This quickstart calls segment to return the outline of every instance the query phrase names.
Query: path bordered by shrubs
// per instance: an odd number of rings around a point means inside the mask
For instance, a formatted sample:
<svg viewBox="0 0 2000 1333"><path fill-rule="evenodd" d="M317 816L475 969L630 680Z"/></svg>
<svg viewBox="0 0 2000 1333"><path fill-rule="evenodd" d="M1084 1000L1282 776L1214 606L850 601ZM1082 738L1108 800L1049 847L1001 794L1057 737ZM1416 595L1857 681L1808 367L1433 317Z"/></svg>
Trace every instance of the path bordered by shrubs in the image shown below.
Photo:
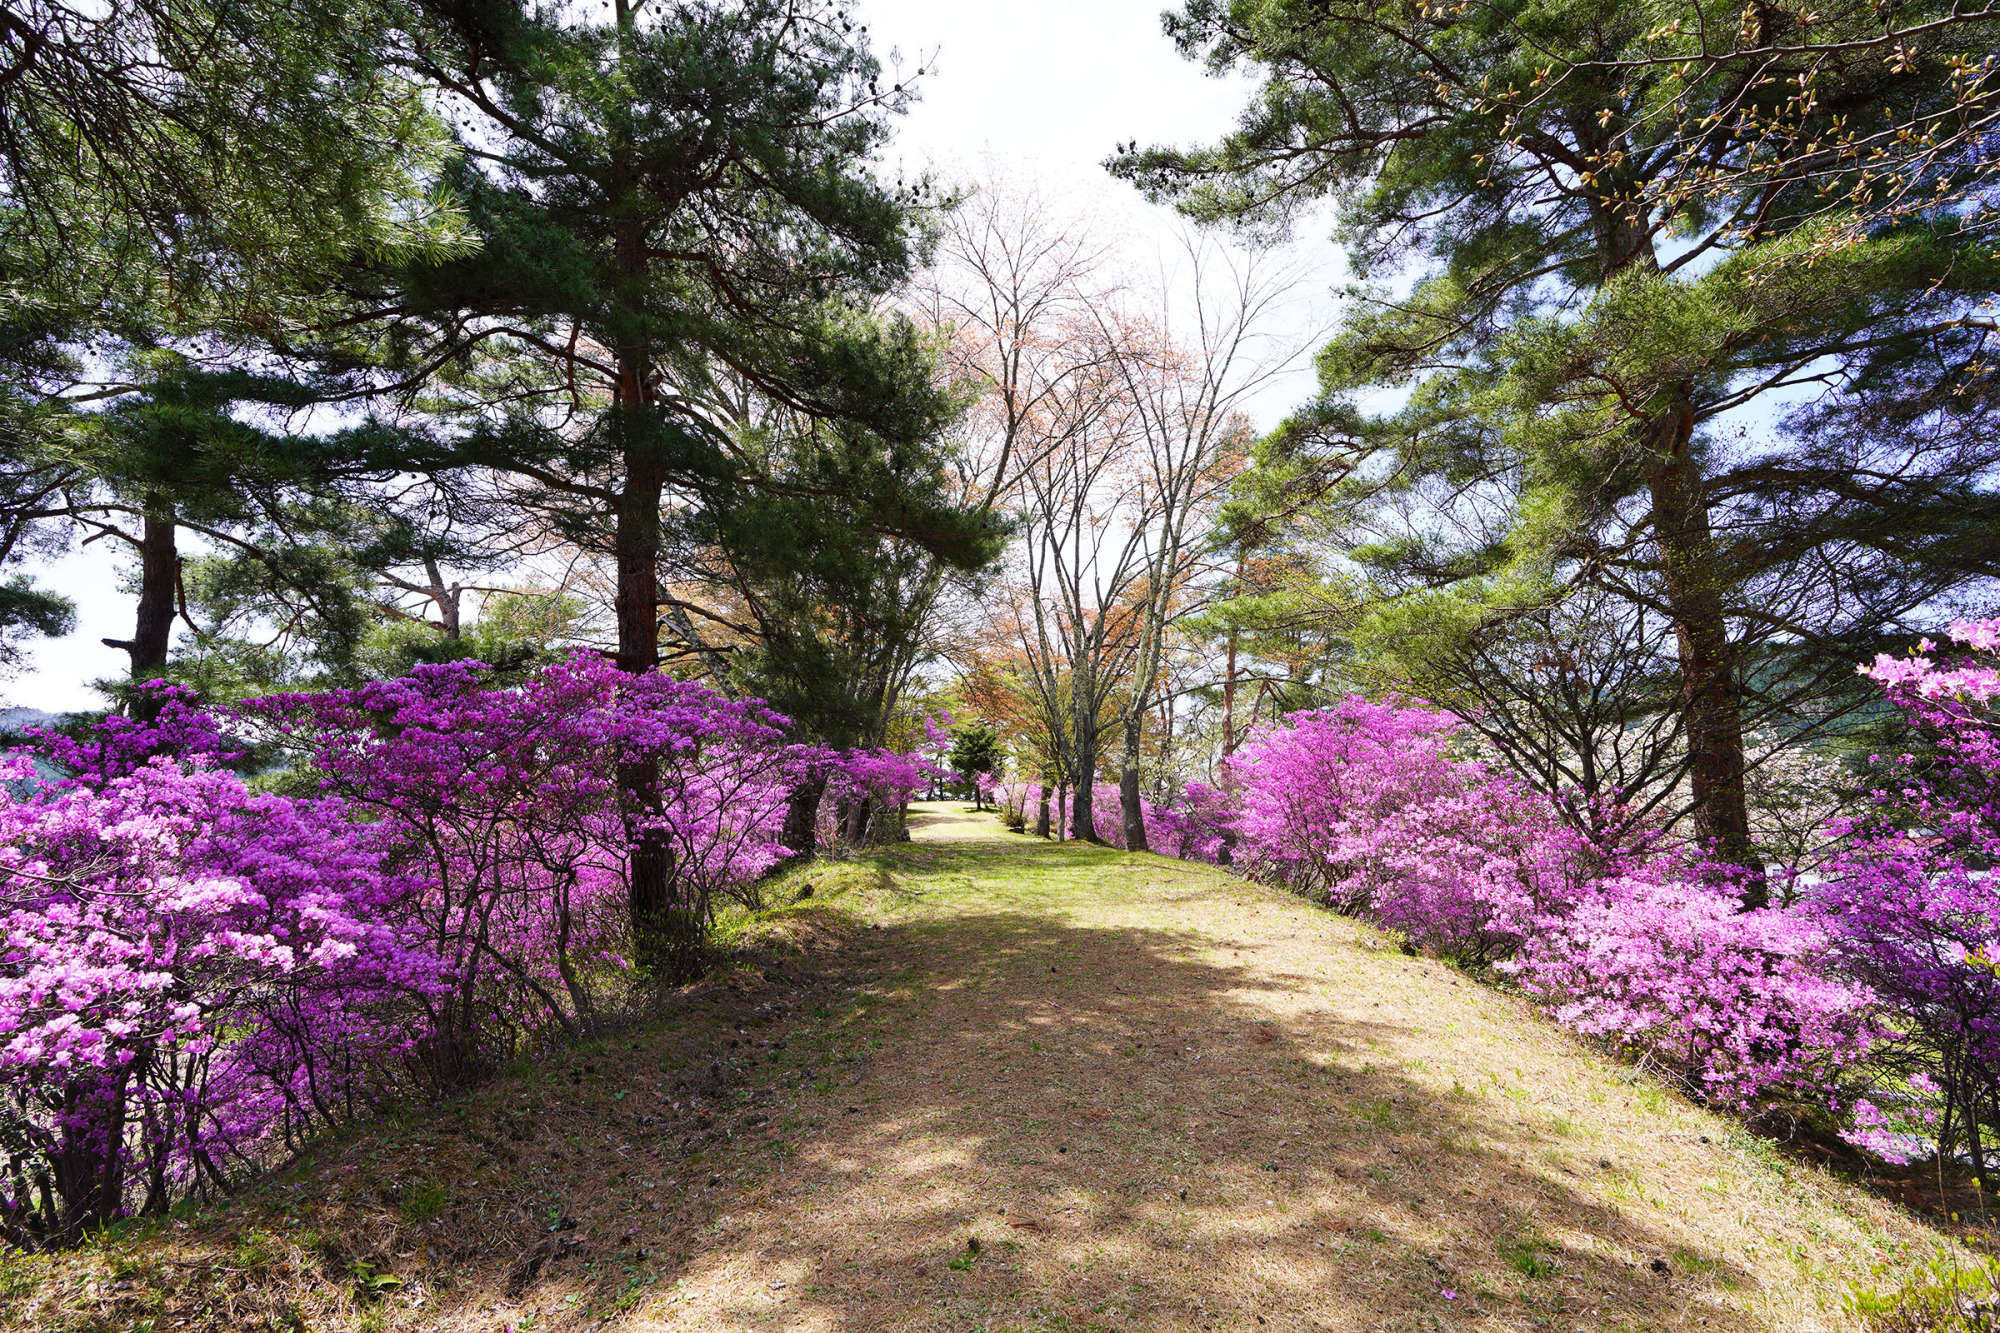
<svg viewBox="0 0 2000 1333"><path fill-rule="evenodd" d="M797 867L773 885L781 907L740 930L740 961L690 991L678 1016L515 1073L458 1102L330 1142L223 1211L68 1255L0 1263L0 1328L97 1330L138 1326L310 1330L1086 1330L1837 1330L1848 1283L1889 1288L1944 1242L1885 1202L1785 1160L1761 1142L1589 1051L1513 998L1397 948L1370 928L1200 864L1027 838L952 803L918 808L912 844L853 861Z"/></svg>
<svg viewBox="0 0 2000 1333"><path fill-rule="evenodd" d="M1882 1202L1781 1159L1749 1136L1583 1049L1516 1000L1391 946L1367 928L1198 864L1032 840L947 804L917 815L914 846L891 859L898 894L883 899L879 979L856 997L873 1061L817 1128L799 1134L788 1163L744 1192L686 1266L678 1292L637 1326L666 1329L1196 1329L1795 1329L1844 1327L1839 1298L1851 1279L1883 1283L1938 1239Z"/></svg>

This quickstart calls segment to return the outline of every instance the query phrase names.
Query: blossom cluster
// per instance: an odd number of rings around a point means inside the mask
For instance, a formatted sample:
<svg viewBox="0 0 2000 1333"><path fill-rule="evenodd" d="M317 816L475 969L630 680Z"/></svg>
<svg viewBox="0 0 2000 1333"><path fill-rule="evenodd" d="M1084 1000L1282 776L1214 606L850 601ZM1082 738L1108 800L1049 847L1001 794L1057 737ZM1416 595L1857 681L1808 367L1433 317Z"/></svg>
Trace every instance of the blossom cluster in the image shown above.
<svg viewBox="0 0 2000 1333"><path fill-rule="evenodd" d="M0 790L0 1187L0 1230L12 1241L70 1239L121 1211L136 1186L143 1206L159 1208L194 1181L255 1157L272 1134L290 1135L376 1096L393 1063L426 1037L409 1016L446 985L437 954L398 928L424 887L395 867L375 829L353 822L337 803L253 793L237 775L203 760L144 755L144 729L130 728L70 782L37 785L25 758L10 760Z"/></svg>
<svg viewBox="0 0 2000 1333"><path fill-rule="evenodd" d="M788 721L765 706L662 675L634 676L582 655L503 687L476 662L420 666L410 676L334 691L271 696L210 714L177 689L156 692L146 721L115 717L79 736L39 735L38 754L0 760L0 1234L19 1244L64 1243L134 1208L152 1211L388 1098L429 1094L476 1077L519 1052L583 1036L648 982L633 962L634 879L643 853L663 878L668 910L704 926L718 897L739 891L789 853L779 840L798 791L899 809L929 771L901 754L812 750L785 743ZM232 733L293 761L274 791L258 791L226 765L250 751Z"/></svg>
<svg viewBox="0 0 2000 1333"><path fill-rule="evenodd" d="M1394 930L1412 945L1472 965L1493 964L1541 1002L1554 1019L1663 1071L1709 1102L1740 1106L1777 1093L1810 1096L1867 1049L1874 1027L1856 1012L1867 994L1819 971L1825 935L1810 922L1775 912L1747 913L1707 875L1615 812L1591 810L1587 819L1470 754L1455 718L1421 704L1356 698L1328 709L1296 714L1252 738L1227 766L1238 862L1248 871Z"/></svg>
<svg viewBox="0 0 2000 1333"><path fill-rule="evenodd" d="M1747 1108L1776 1097L1846 1115L1852 1142L1900 1158L1926 1136L1986 1174L1983 1146L2000 1126L2000 814L2000 619L1953 624L1954 658L1926 640L1908 657L1881 656L1860 670L1882 685L1922 743L1920 754L1877 758L1880 775L1863 812L1829 821L1830 845L1813 875L1792 883L1788 906L1744 911L1723 868L1622 815L1539 793L1472 757L1451 717L1417 703L1355 699L1286 718L1261 732L1227 763L1220 791L1190 787L1185 800L1148 808L1148 828L1202 830L1175 843L1154 836L1155 849L1211 861L1227 846L1246 870L1398 931L1413 944L1465 962L1494 964L1563 1024L1674 1077L1711 1103Z"/></svg>
<svg viewBox="0 0 2000 1333"><path fill-rule="evenodd" d="M1871 1015L1875 993L1827 968L1827 934L1815 914L1768 909L1748 910L1707 884L1643 876L1599 880L1564 912L1545 915L1514 957L1501 965L1563 1025L1676 1076L1705 1101L1727 1106L1748 1106L1777 1089L1809 1094L1836 1087L1840 1073L1864 1056L1881 1033Z"/></svg>

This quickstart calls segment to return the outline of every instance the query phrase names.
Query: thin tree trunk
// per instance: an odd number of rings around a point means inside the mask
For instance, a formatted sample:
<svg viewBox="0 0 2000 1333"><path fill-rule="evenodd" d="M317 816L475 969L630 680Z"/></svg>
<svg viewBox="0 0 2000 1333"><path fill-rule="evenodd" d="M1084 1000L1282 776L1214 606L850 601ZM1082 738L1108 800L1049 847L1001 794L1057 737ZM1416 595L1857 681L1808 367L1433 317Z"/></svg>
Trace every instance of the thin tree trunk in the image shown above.
<svg viewBox="0 0 2000 1333"><path fill-rule="evenodd" d="M1072 671L1072 715L1075 789L1073 797L1071 837L1094 842L1098 841L1094 823L1094 788L1098 758L1095 665L1087 649L1080 653Z"/></svg>
<svg viewBox="0 0 2000 1333"><path fill-rule="evenodd" d="M1121 722L1119 781L1122 831L1125 850L1140 852L1149 850L1144 820L1140 767L1144 723L1149 706L1148 699L1156 669L1158 629L1153 609L1149 604L1131 691Z"/></svg>
<svg viewBox="0 0 2000 1333"><path fill-rule="evenodd" d="M1223 734L1222 755L1226 760L1236 748L1236 738L1234 718L1239 638L1239 630L1233 625L1227 636L1225 678L1223 688Z"/></svg>
<svg viewBox="0 0 2000 1333"><path fill-rule="evenodd" d="M1746 909L1768 905L1767 873L1752 841L1745 794L1745 760L1734 646L1729 637L1723 594L1728 576L1715 545L1703 481L1691 450L1693 413L1684 401L1652 424L1656 463L1651 483L1653 533L1659 551L1667 596L1675 626L1682 683L1681 696L1689 754L1690 795L1696 835L1710 854L1744 872L1739 891Z"/></svg>
<svg viewBox="0 0 2000 1333"><path fill-rule="evenodd" d="M1036 837L1046 839L1050 836L1051 822L1051 812L1050 807L1052 791L1053 776L1045 772L1038 777L1038 809L1036 823Z"/></svg>
<svg viewBox="0 0 2000 1333"><path fill-rule="evenodd" d="M1176 514L1167 514L1167 535L1162 538L1163 548L1154 561L1147 577L1147 595L1141 616L1139 649L1134 666L1131 691L1122 720L1120 760L1120 788L1122 827L1126 851L1149 851L1139 776L1144 725L1160 665L1173 571L1178 567L1179 540L1175 533Z"/></svg>

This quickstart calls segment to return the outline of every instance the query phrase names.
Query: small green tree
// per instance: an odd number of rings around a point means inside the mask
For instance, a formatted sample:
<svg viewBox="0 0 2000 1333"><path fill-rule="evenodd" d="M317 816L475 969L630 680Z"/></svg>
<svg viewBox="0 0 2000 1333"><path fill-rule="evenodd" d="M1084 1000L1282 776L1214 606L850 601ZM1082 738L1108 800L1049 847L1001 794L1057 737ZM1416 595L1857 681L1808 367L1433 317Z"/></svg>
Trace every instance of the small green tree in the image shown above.
<svg viewBox="0 0 2000 1333"><path fill-rule="evenodd" d="M1005 762L998 733L982 720L958 725L952 729L953 743L947 763L972 790L976 809L983 809L983 795L977 781L980 775L999 772Z"/></svg>

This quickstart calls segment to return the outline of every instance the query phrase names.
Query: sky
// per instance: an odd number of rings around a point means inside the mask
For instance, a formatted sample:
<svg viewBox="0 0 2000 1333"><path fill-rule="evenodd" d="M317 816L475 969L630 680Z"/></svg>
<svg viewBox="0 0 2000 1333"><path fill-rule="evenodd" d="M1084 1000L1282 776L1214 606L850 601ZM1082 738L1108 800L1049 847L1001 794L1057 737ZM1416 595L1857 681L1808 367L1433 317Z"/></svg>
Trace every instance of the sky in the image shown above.
<svg viewBox="0 0 2000 1333"><path fill-rule="evenodd" d="M1160 244L1172 217L1105 175L1100 164L1120 141L1183 145L1209 141L1227 132L1252 88L1243 78L1215 79L1179 56L1161 29L1159 0L861 0L856 9L885 65L892 53L900 54L905 75L922 66L921 99L904 119L888 160L912 172L929 166L956 180L976 177L996 169L1072 195L1137 246ZM74 634L34 645L25 672L0 684L0 697L10 704L59 712L104 706L88 681L123 674L125 655L100 643L131 632L132 597L121 588L120 555L104 540L42 569L41 584L75 599L79 614ZM1254 408L1267 426L1308 387L1298 380L1272 387ZM1337 281L1330 250L1308 245L1307 262L1329 270L1321 292Z"/></svg>

